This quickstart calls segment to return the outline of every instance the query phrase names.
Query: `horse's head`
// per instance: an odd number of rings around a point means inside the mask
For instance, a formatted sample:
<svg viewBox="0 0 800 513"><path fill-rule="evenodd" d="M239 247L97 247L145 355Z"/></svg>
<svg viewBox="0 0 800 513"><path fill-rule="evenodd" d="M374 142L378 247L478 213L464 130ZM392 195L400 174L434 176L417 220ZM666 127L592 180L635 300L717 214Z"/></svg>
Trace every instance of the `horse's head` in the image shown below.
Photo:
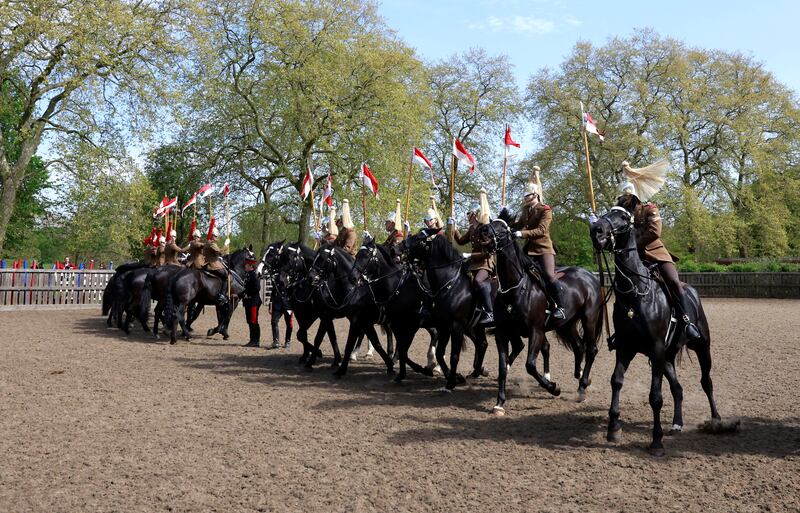
<svg viewBox="0 0 800 513"><path fill-rule="evenodd" d="M490 254L500 251L512 244L513 240L510 228L505 220L498 218L487 224L480 225L477 232L477 236L481 250Z"/></svg>
<svg viewBox="0 0 800 513"><path fill-rule="evenodd" d="M629 241L628 240L633 224L633 218L632 214L622 207L615 206L590 227L590 233L592 241L596 248L600 250L614 250L620 247L626 247Z"/></svg>
<svg viewBox="0 0 800 513"><path fill-rule="evenodd" d="M299 243L295 243L284 246L278 257L275 265L277 276L274 283L281 293L285 293L300 281L304 279L308 271L308 267L304 258L302 249Z"/></svg>
<svg viewBox="0 0 800 513"><path fill-rule="evenodd" d="M277 268L278 260L284 249L285 238L284 240L270 244L266 249L262 258L257 268L257 272L260 276L266 268L267 273L271 275L275 273Z"/></svg>
<svg viewBox="0 0 800 513"><path fill-rule="evenodd" d="M227 261L229 268L241 275L245 274L244 264L246 260L255 260L255 255L252 250L252 245L250 245L246 248L240 249L230 254Z"/></svg>
<svg viewBox="0 0 800 513"><path fill-rule="evenodd" d="M406 238L403 244L404 249L411 261L421 261L426 260L430 257L434 239L438 236L440 229L436 228L424 228L417 233Z"/></svg>
<svg viewBox="0 0 800 513"><path fill-rule="evenodd" d="M385 268L393 266L394 258L389 254L387 249L382 246L375 244L374 240L371 239L362 245L355 257L354 270L354 275L359 279L373 280L378 276L383 273Z"/></svg>
<svg viewBox="0 0 800 513"><path fill-rule="evenodd" d="M331 277L337 275L337 271L341 275L348 273L352 270L353 262L349 254L341 248L331 246L319 250L309 271L308 275L312 284L317 284Z"/></svg>

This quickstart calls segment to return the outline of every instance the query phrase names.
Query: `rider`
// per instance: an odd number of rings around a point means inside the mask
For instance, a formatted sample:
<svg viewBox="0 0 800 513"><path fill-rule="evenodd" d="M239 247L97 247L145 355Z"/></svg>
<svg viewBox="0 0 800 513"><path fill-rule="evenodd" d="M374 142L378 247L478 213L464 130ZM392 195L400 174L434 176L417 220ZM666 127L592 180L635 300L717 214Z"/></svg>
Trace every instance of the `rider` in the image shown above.
<svg viewBox="0 0 800 513"><path fill-rule="evenodd" d="M429 208L423 220L424 227L430 231L436 230L435 235L442 235L444 226L442 221L437 211L432 208Z"/></svg>
<svg viewBox="0 0 800 513"><path fill-rule="evenodd" d="M525 247L526 253L535 260L541 269L546 291L554 305L551 315L554 319L565 320L565 314L562 305L560 285L555 274L555 251L550 236L550 225L552 221L552 209L547 205L540 202L540 192L536 183L528 182L526 189L522 210L515 220L510 224L516 238L523 238L527 240Z"/></svg>
<svg viewBox="0 0 800 513"><path fill-rule="evenodd" d="M153 267L153 241L156 236L156 228L154 227L149 237L144 239L144 243L145 249L143 255L143 262L145 266L149 267Z"/></svg>
<svg viewBox="0 0 800 513"><path fill-rule="evenodd" d="M678 260L667 249L660 238L662 226L660 214L656 205L649 202L645 204L638 197L635 186L632 182L626 181L621 184L620 189L621 194L618 198L617 206L621 207L628 211L632 216L637 239L637 247L641 258L658 265L659 272L677 306L683 312L682 319L685 325L685 333L690 340L701 338L701 334L688 315L693 311L683 285L680 281L674 262Z"/></svg>
<svg viewBox="0 0 800 513"><path fill-rule="evenodd" d="M175 230L170 230L170 238L164 249L165 265L176 266L180 266L178 259L178 255L185 252L189 247L183 248L179 247L176 243L177 234Z"/></svg>
<svg viewBox="0 0 800 513"><path fill-rule="evenodd" d="M189 255L185 263L186 267L198 269L202 269L205 264L205 259L203 255L203 250L204 244L201 240L201 232L197 229L195 229L192 234L192 239L188 247Z"/></svg>
<svg viewBox="0 0 800 513"><path fill-rule="evenodd" d="M386 217L384 226L386 231L388 234L387 238L382 245L391 251L394 248L402 243L404 239L403 232L398 229L402 225L400 213L400 200L397 200L397 208L395 212L389 213Z"/></svg>
<svg viewBox="0 0 800 513"><path fill-rule="evenodd" d="M207 241L204 245L202 254L206 262L204 269L208 272L220 278L225 284L228 277L228 272L220 256L228 255L230 240L226 239L223 248L219 248L216 241L219 235L217 228L213 226L213 218L212 220L212 228L207 238ZM221 291L217 299L220 304L225 304L229 301L226 293L227 287L222 287Z"/></svg>
<svg viewBox="0 0 800 513"><path fill-rule="evenodd" d="M462 235L454 223L454 240L460 245L471 243L472 253L464 253L465 257L469 258L469 270L473 277L473 284L482 305L482 312L479 321L480 326L494 323L491 279L495 271L495 263L494 256L484 253L481 249L482 245L477 233L481 225L490 223L488 201L486 192L483 188L480 192L480 202L474 202L467 213L469 225L467 231Z"/></svg>
<svg viewBox="0 0 800 513"><path fill-rule="evenodd" d="M249 330L249 341L244 347L260 347L260 326L258 320L258 312L262 303L260 291L260 284L261 280L258 276L255 269L258 262L255 258L246 258L245 263L244 292L243 306L244 304L246 319Z"/></svg>
<svg viewBox="0 0 800 513"><path fill-rule="evenodd" d="M166 260L165 251L167 242L166 241L166 237L162 234L158 239L158 245L156 249L156 267L160 267L164 265Z"/></svg>
<svg viewBox="0 0 800 513"><path fill-rule="evenodd" d="M348 200L344 198L342 208L342 214L336 222L336 225L339 233L333 242L333 245L344 249L349 252L354 257L358 250L356 236L353 223L351 219L349 204Z"/></svg>

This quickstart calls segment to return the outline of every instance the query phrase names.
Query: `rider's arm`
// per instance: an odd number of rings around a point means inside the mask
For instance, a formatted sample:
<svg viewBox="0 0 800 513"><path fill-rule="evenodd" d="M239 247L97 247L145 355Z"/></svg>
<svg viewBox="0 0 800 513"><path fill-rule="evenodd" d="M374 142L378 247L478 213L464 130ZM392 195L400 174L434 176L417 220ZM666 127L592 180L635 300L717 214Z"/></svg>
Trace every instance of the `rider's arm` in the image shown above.
<svg viewBox="0 0 800 513"><path fill-rule="evenodd" d="M657 240L661 237L662 224L659 212L656 206L651 204L647 206L645 225L644 230L642 230L640 238L640 243L642 246L646 246Z"/></svg>
<svg viewBox="0 0 800 513"><path fill-rule="evenodd" d="M549 227L552 220L552 210L546 206L543 212L536 227L531 229L521 229L522 237L528 239L533 239L545 236L549 234Z"/></svg>

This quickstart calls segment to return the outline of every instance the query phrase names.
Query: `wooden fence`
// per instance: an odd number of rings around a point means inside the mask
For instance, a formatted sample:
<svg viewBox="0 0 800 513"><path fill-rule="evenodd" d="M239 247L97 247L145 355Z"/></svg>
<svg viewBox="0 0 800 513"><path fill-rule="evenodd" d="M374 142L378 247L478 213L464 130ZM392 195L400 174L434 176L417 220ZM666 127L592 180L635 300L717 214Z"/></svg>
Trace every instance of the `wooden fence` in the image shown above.
<svg viewBox="0 0 800 513"><path fill-rule="evenodd" d="M99 306L102 301L102 293L114 271L104 270L48 270L0 269L0 310L12 310L34 308L87 308ZM800 273L711 273L681 273L681 279L697 288L701 297L769 298L800 299ZM268 302L270 282L263 279L261 290L263 302Z"/></svg>

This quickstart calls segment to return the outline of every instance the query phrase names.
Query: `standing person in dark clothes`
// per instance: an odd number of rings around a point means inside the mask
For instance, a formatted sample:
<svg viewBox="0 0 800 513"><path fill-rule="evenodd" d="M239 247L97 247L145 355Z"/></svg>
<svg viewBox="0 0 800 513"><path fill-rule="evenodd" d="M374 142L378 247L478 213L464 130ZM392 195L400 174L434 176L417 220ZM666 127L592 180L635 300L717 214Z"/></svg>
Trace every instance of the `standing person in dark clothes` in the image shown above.
<svg viewBox="0 0 800 513"><path fill-rule="evenodd" d="M289 302L281 294L276 287L273 287L270 295L269 310L271 317L271 325L273 338L272 349L276 349L281 347L280 341L280 336L279 323L282 316L286 325L286 331L283 348L288 349L290 345L293 327L292 324L292 313Z"/></svg>
<svg viewBox="0 0 800 513"><path fill-rule="evenodd" d="M259 347L260 343L260 326L258 322L258 311L262 303L260 295L260 279L255 270L258 263L256 259L247 259L245 262L245 280L243 304L245 308L245 313L250 335L250 340L244 347Z"/></svg>

